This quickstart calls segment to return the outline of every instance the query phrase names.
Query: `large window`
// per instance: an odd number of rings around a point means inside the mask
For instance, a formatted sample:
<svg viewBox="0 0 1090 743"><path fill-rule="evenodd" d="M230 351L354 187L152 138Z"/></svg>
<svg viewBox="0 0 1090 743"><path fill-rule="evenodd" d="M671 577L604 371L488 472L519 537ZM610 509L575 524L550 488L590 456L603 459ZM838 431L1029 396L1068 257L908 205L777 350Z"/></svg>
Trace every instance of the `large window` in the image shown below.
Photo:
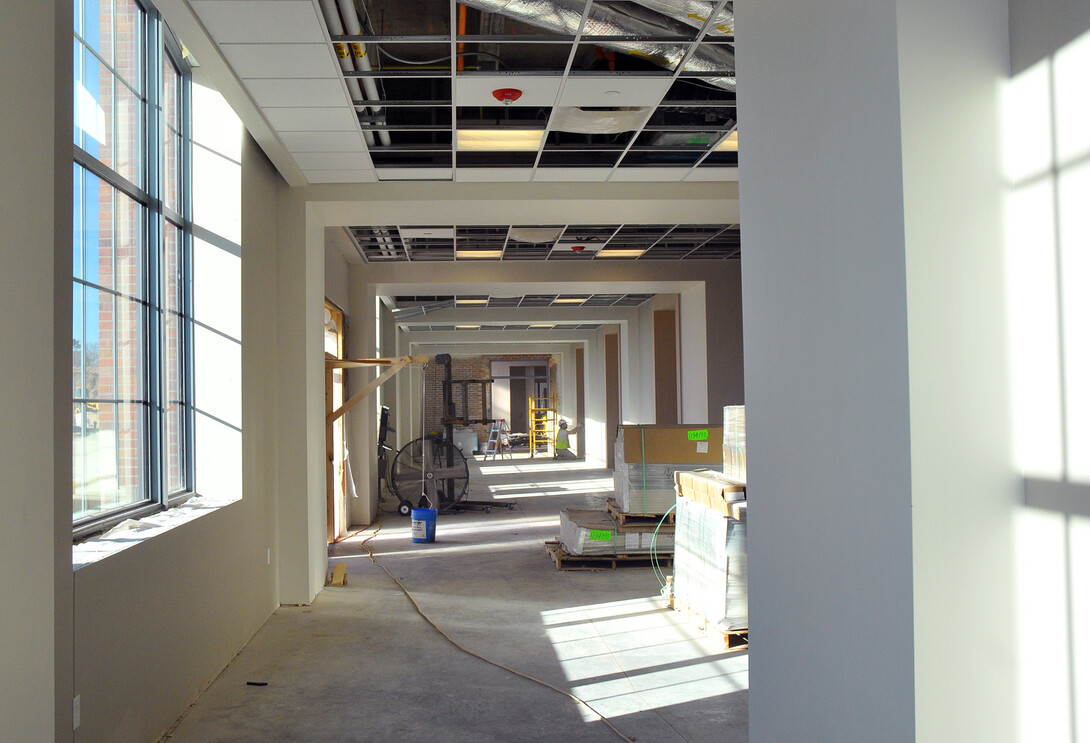
<svg viewBox="0 0 1090 743"><path fill-rule="evenodd" d="M102 528L114 521L164 507L192 491L190 235L188 211L188 68L153 7L130 0L76 0L74 23L74 107L73 364L74 524L77 535Z"/></svg>

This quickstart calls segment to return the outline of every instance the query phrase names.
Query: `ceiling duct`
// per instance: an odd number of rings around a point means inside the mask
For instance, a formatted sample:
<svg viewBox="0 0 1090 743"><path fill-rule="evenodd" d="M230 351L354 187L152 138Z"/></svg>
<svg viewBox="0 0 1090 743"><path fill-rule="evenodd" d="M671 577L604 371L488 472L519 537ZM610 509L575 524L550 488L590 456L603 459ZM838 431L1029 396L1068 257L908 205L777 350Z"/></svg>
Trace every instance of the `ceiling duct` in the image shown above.
<svg viewBox="0 0 1090 743"><path fill-rule="evenodd" d="M461 0L462 4L482 11L500 14L555 33L574 35L579 33L586 2L582 0ZM691 36L690 26L662 15L648 12L638 6L630 9L594 1L582 34L592 36ZM682 61L684 45L667 42L642 42L619 40L599 42L601 46L643 58L673 68ZM723 45L698 47L686 62L685 71L711 73L734 70L734 52ZM735 76L704 78L708 83L731 91L735 90ZM656 4L670 8L670 17L681 13L675 6L689 4L665 1ZM634 13L636 9L646 12Z"/></svg>
<svg viewBox="0 0 1090 743"><path fill-rule="evenodd" d="M698 28L702 27L718 3L707 0L631 0L639 5ZM729 2L715 17L712 27L720 34L734 35L734 22L733 3Z"/></svg>

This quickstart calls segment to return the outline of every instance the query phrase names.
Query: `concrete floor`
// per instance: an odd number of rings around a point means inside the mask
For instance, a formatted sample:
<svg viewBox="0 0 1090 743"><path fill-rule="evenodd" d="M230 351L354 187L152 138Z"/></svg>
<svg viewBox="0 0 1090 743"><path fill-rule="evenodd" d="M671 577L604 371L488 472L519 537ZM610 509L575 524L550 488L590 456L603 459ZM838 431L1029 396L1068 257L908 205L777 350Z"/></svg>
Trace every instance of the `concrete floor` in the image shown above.
<svg viewBox="0 0 1090 743"><path fill-rule="evenodd" d="M557 571L541 543L558 535L558 513L562 507L600 507L613 488L610 470L591 469L581 462L515 459L471 464L470 499L511 499L516 509L440 514L435 544L411 543L408 518L383 513L377 524L330 548L330 568L342 561L348 566L348 586L325 588L310 607L281 607L163 740L172 743L364 742L368 743L570 741L582 743L615 743L622 739L587 710L563 695L479 660L454 647L419 616L396 584L368 558L361 544L366 537L376 559L403 582L427 614L462 645L493 660L575 693L632 739L645 743L744 743L747 739L748 656L745 651L724 652L720 637L707 637L661 604L658 582L651 568L627 568L614 571Z"/></svg>

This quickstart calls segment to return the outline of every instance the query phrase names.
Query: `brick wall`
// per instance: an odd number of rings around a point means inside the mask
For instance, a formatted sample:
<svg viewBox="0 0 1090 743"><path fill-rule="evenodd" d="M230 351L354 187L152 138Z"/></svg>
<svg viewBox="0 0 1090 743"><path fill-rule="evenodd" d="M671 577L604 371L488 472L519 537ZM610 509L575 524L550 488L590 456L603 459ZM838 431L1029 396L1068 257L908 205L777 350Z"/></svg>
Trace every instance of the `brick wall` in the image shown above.
<svg viewBox="0 0 1090 743"><path fill-rule="evenodd" d="M515 355L452 357L451 376L453 380L491 378L491 361L533 360L539 362L548 361L550 386L554 394L558 391L556 359L551 356L523 354ZM426 433L441 432L442 420L445 416L443 409L442 384L444 377L444 368L442 364L431 363L425 369L424 377L425 381L425 429ZM481 385L466 385L468 410L463 409L461 390L462 385L454 384L453 396L456 407L454 417L484 418L481 410ZM487 441L490 427L487 423L471 427L477 431L479 440L483 443ZM511 404L521 404L514 400Z"/></svg>

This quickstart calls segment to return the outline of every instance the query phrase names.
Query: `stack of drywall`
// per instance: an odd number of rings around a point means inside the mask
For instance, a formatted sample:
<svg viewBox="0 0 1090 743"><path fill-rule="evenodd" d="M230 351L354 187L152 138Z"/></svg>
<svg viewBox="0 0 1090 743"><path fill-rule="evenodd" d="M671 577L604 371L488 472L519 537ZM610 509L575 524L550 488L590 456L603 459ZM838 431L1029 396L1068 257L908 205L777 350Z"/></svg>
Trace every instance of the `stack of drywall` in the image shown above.
<svg viewBox="0 0 1090 743"><path fill-rule="evenodd" d="M616 504L624 513L664 514L675 504L675 476L677 472L721 466L721 454L711 444L722 439L722 426L644 425L623 425L619 427L615 448L614 487Z"/></svg>
<svg viewBox="0 0 1090 743"><path fill-rule="evenodd" d="M673 591L677 604L688 607L724 631L748 628L748 576L746 552L746 526L744 493L730 488L729 482L716 473L679 473L675 534ZM705 478L702 492L695 489L695 484ZM711 495L711 505L701 502Z"/></svg>
<svg viewBox="0 0 1090 743"><path fill-rule="evenodd" d="M743 483L746 481L746 443L745 406L725 406L724 411L723 444L723 472L729 476Z"/></svg>
<svg viewBox="0 0 1090 743"><path fill-rule="evenodd" d="M653 539L657 551L667 553L673 551L673 534L661 531L654 536L654 526L648 526L646 530L619 532L614 518L607 511L565 508L560 513L560 541L565 550L571 555L605 555L650 553Z"/></svg>

